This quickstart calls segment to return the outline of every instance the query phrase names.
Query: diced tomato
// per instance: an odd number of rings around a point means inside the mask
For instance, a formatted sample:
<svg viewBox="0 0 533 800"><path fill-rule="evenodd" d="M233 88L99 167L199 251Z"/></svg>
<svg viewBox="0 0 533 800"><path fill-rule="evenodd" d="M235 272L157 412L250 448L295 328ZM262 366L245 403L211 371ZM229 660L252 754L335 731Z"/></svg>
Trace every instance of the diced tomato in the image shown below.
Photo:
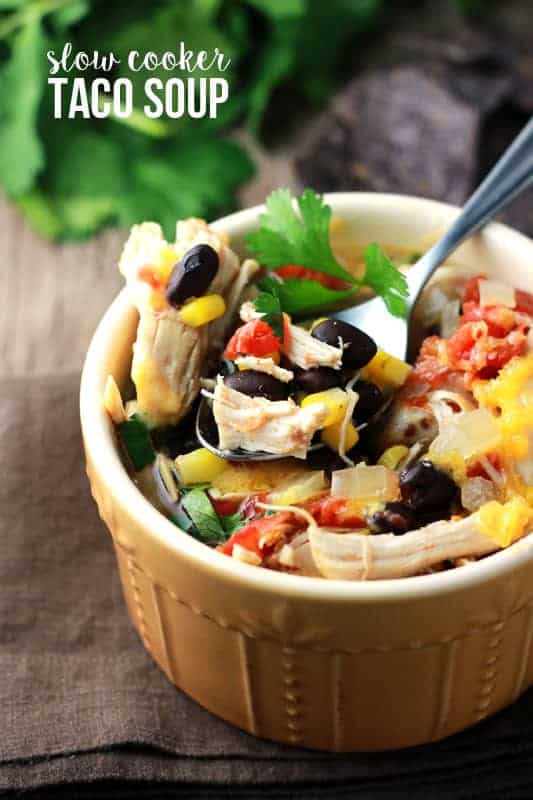
<svg viewBox="0 0 533 800"><path fill-rule="evenodd" d="M240 499L218 499L210 497L211 502L216 512L220 516L228 516L236 513L238 510L241 503Z"/></svg>
<svg viewBox="0 0 533 800"><path fill-rule="evenodd" d="M488 324L484 321L477 322L467 322L461 325L447 342L447 348L448 360L452 368L459 369L465 372L465 387L469 389L474 378L489 379L495 377L503 366L513 357L524 353L526 348L526 336L527 326L522 325L512 330L504 337L489 336Z"/></svg>
<svg viewBox="0 0 533 800"><path fill-rule="evenodd" d="M483 320L479 322L468 322L460 326L450 338L446 344L447 353L450 364L456 368L467 371L472 367L483 367L484 363L474 365L474 360L473 355L475 346L479 342L485 341L485 350L488 332L487 325ZM476 356L478 361L481 354L479 347Z"/></svg>
<svg viewBox="0 0 533 800"><path fill-rule="evenodd" d="M515 292L516 306L516 310L527 314L533 317L533 294L520 290L516 289Z"/></svg>
<svg viewBox="0 0 533 800"><path fill-rule="evenodd" d="M487 473L484 466L477 460L468 464L466 470L467 477L482 477L490 479L490 477ZM503 467L503 463L501 455L498 453L488 453L486 457L489 462L496 470L501 471Z"/></svg>
<svg viewBox="0 0 533 800"><path fill-rule="evenodd" d="M271 327L265 322L260 319L254 319L237 329L229 341L224 354L227 359L234 359L240 355L249 355L257 357L264 357L277 352L281 345L281 341L274 333Z"/></svg>
<svg viewBox="0 0 533 800"><path fill-rule="evenodd" d="M484 321L487 325L488 334L494 337L503 338L512 330L516 323L515 315L512 309L501 305L489 306L481 306L472 301L463 304L463 314L461 320L461 324L468 322L475 322Z"/></svg>
<svg viewBox="0 0 533 800"><path fill-rule="evenodd" d="M321 284L323 287L335 290L342 290L348 288L349 284L341 279L301 266L295 265L285 265L274 270L280 277L287 278L296 278L314 280Z"/></svg>
<svg viewBox="0 0 533 800"><path fill-rule="evenodd" d="M360 528L365 526L364 518L361 513L361 508L355 501L343 498L338 498L328 495L316 500L311 501L304 506L316 521L318 525L326 527L337 527Z"/></svg>
<svg viewBox="0 0 533 800"><path fill-rule="evenodd" d="M472 277L466 282L463 297L463 304L468 302L472 302L479 304L480 299L479 286L479 279L485 279L487 275L479 274L479 275Z"/></svg>
<svg viewBox="0 0 533 800"><path fill-rule="evenodd" d="M277 540L287 534L292 533L305 525L305 521L288 511L284 511L261 519L254 520L231 536L227 542L218 548L225 554L232 555L234 546L238 544L244 548L253 552L262 557L270 551ZM267 535L272 537L273 544L260 544L260 540Z"/></svg>
<svg viewBox="0 0 533 800"><path fill-rule="evenodd" d="M152 288L157 290L163 288L163 284L162 283L149 266L143 266L138 269L137 273L138 279L150 285Z"/></svg>
<svg viewBox="0 0 533 800"><path fill-rule="evenodd" d="M491 347L487 353L487 365L478 371L477 376L482 379L489 379L495 377L501 368L511 360L515 356L523 355L526 349L526 335L521 331L514 331L503 341L499 342Z"/></svg>
<svg viewBox="0 0 533 800"><path fill-rule="evenodd" d="M435 388L444 382L450 372L450 367L443 358L441 351L440 344L442 340L437 336L430 336L425 339L421 347L414 369L408 377L408 383L419 382L426 384L431 388Z"/></svg>

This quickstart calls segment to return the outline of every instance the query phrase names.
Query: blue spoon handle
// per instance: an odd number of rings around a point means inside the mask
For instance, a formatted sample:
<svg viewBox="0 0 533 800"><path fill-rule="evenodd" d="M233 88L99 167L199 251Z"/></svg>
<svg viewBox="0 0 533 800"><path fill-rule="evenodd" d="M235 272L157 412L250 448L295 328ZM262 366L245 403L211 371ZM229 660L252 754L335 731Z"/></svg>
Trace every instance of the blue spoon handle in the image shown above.
<svg viewBox="0 0 533 800"><path fill-rule="evenodd" d="M409 303L413 305L426 282L441 263L466 239L480 228L500 210L510 203L513 199L533 182L533 117L515 139L464 206L462 211L442 238L432 247L408 273L408 280L410 291Z"/></svg>

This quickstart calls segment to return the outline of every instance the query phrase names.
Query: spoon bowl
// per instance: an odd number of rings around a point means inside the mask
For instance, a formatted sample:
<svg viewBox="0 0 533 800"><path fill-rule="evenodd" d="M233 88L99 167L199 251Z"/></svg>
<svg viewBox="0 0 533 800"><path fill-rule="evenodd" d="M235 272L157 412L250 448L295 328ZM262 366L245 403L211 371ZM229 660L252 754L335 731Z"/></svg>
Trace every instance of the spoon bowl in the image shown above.
<svg viewBox="0 0 533 800"><path fill-rule="evenodd" d="M413 360L415 355L415 340L412 323L413 310L422 291L436 270L451 253L464 241L477 231L533 182L533 117L502 156L471 197L444 235L406 274L408 288L407 311L405 318L393 317L387 310L382 300L378 298L332 313L330 317L353 325L371 336L380 348L402 360Z"/></svg>

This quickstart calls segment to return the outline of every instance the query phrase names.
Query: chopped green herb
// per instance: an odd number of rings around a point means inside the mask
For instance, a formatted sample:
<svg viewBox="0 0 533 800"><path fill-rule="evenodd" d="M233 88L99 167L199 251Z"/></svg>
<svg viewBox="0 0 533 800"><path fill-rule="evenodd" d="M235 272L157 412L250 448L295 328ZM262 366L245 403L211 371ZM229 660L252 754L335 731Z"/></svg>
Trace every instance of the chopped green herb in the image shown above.
<svg viewBox="0 0 533 800"><path fill-rule="evenodd" d="M392 315L399 317L405 317L407 310L406 300L408 296L408 288L406 278L396 267L376 243L370 243L365 251L365 272L362 279L363 284L371 287L384 301L387 308Z"/></svg>
<svg viewBox="0 0 533 800"><path fill-rule="evenodd" d="M240 512L233 513L235 514L220 517L221 524L226 534L229 536L237 531L246 524L247 524L247 520L245 520Z"/></svg>
<svg viewBox="0 0 533 800"><path fill-rule="evenodd" d="M272 329L277 337L283 342L284 330L282 307L277 291L276 283L281 286L275 279L270 279L271 285L270 293L262 292L254 301L256 311L262 314L262 318Z"/></svg>
<svg viewBox="0 0 533 800"><path fill-rule="evenodd" d="M117 427L118 431L127 453L136 471L140 471L155 460L156 455L153 446L149 430L141 417L137 414L133 414L129 419L121 423Z"/></svg>
<svg viewBox="0 0 533 800"><path fill-rule="evenodd" d="M205 543L212 544L218 544L225 541L227 537L226 533L216 512L210 500L205 491L195 488L185 494L182 500L182 505L190 518L194 525L194 531L190 530L196 537Z"/></svg>
<svg viewBox="0 0 533 800"><path fill-rule="evenodd" d="M331 306L350 298L364 285L372 288L377 295L382 297L390 313L396 316L406 316L407 284L404 277L376 243L369 245L365 252L365 272L362 279L358 279L345 270L335 257L331 248L329 229L332 209L324 203L323 197L308 189L295 201L299 212L295 210L292 196L288 190L281 189L271 193L266 204L267 212L260 217L260 229L248 235L247 244L260 262L273 270L282 266L297 265L341 279L354 288L338 291L327 288L317 281L306 279L286 279L281 282L267 276L259 285L260 289L273 297L269 301L260 295L258 301L266 313L284 311L290 314L301 315L315 311L322 311Z"/></svg>

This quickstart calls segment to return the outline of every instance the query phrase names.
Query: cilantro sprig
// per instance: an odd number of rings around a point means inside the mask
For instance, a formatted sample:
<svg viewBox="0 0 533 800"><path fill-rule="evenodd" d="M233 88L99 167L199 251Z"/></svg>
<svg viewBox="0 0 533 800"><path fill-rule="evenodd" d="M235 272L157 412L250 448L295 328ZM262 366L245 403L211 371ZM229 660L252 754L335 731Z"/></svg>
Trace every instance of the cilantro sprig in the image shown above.
<svg viewBox="0 0 533 800"><path fill-rule="evenodd" d="M260 263L272 269L290 264L307 267L350 283L356 280L336 259L330 246L329 229L332 209L324 203L323 197L310 189L306 189L296 201L299 214L294 207L292 195L288 189L277 189L270 194L266 202L266 212L260 218L260 229L247 235L247 244Z"/></svg>
<svg viewBox="0 0 533 800"><path fill-rule="evenodd" d="M292 315L301 315L322 310L354 297L362 286L367 286L382 298L391 314L402 317L406 315L408 291L405 278L376 243L369 244L365 251L365 272L361 279L356 278L338 262L332 250L330 239L331 208L325 203L322 196L307 188L299 198L293 198L289 190L281 188L271 193L266 203L266 213L260 216L260 228L247 236L247 244L261 264L273 270L289 264L301 266L322 274L341 279L349 286L343 290L336 290L325 287L318 280L290 278L280 281L269 275L258 284L263 293L256 301L256 309L264 314L267 322L284 311Z"/></svg>
<svg viewBox="0 0 533 800"><path fill-rule="evenodd" d="M281 287L280 283L274 279L270 279L265 291L260 293L255 300L255 307L257 311L262 314L262 318L272 329L278 338L283 342L283 319L282 304L279 296L277 293L277 287Z"/></svg>
<svg viewBox="0 0 533 800"><path fill-rule="evenodd" d="M182 493L181 505L185 513L175 519L176 524L194 537L207 544L220 544L226 541L230 536L244 525L245 521L239 511L232 515L222 516L218 515L206 491L196 487Z"/></svg>

